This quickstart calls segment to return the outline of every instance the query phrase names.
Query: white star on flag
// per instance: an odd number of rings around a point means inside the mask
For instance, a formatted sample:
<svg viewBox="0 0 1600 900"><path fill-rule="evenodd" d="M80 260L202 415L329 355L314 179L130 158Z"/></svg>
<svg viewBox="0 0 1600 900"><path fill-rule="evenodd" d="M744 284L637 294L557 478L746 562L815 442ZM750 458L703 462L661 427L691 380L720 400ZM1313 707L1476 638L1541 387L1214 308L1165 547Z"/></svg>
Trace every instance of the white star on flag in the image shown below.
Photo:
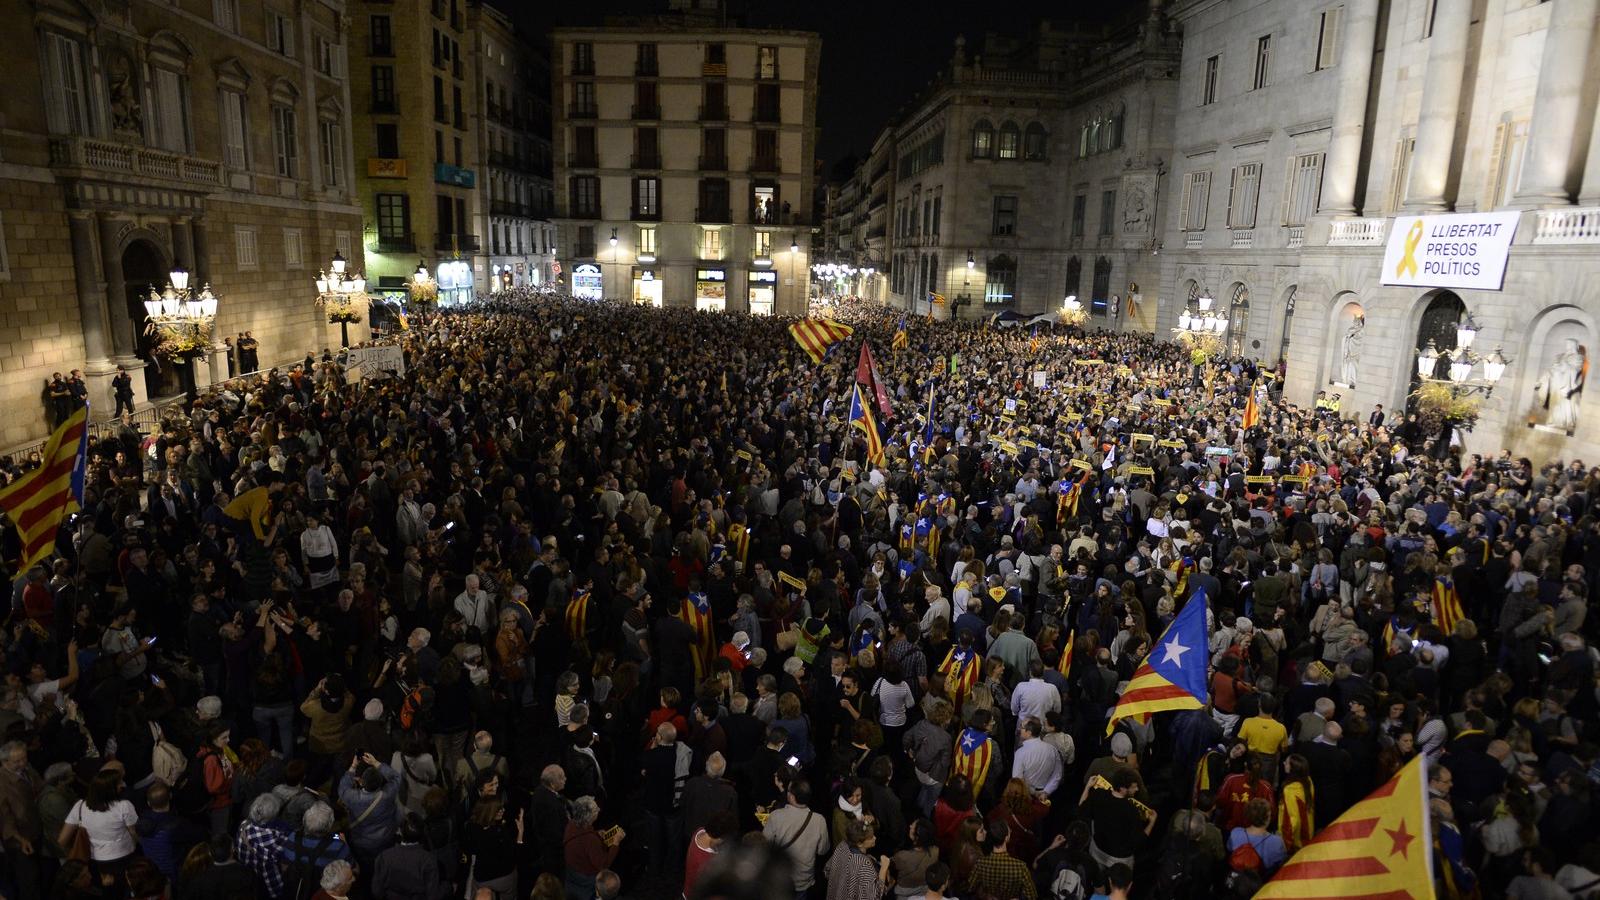
<svg viewBox="0 0 1600 900"><path fill-rule="evenodd" d="M1176 636L1163 645L1166 652L1164 662L1169 662L1181 669L1181 656L1191 649L1181 644Z"/></svg>
<svg viewBox="0 0 1600 900"><path fill-rule="evenodd" d="M963 747L969 750L976 746L976 740L972 734L969 733L963 736Z"/></svg>

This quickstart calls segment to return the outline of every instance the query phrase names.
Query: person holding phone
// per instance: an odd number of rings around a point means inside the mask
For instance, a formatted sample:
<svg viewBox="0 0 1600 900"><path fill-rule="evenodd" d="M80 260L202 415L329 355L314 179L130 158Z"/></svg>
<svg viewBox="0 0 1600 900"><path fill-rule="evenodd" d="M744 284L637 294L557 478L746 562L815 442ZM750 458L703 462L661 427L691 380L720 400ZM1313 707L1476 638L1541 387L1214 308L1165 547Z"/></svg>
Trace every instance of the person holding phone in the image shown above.
<svg viewBox="0 0 1600 900"><path fill-rule="evenodd" d="M144 640L139 639L133 629L138 612L131 606L123 606L115 611L101 638L101 649L116 661L119 676L126 682L143 681L148 665L147 655L154 645L155 637Z"/></svg>

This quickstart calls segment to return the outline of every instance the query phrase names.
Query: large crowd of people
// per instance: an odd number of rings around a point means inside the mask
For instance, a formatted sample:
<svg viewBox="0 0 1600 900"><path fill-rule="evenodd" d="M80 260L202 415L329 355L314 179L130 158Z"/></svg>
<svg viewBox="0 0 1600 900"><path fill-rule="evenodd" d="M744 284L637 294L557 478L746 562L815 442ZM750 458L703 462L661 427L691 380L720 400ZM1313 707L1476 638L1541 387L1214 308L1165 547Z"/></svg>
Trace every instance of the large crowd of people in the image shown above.
<svg viewBox="0 0 1600 900"><path fill-rule="evenodd" d="M0 898L441 898L789 897L833 900L1248 896L1326 825L1420 754L1429 760L1433 865L1439 897L1600 898L1600 849L1591 836L1600 751L1590 604L1600 572L1599 469L1462 455L1411 420L1288 405L1274 388L1283 373L1131 334L938 322L852 301L829 311L855 333L815 365L786 331L791 320L575 301L516 291L412 320L399 377L347 383L335 358L228 383L144 436L131 429L91 446L83 508L62 526L55 558L17 576L0 648ZM1106 724L1120 691L1164 628L1189 601L1208 604L1208 705ZM860 340L870 340L884 392L886 455L875 462L849 414ZM1459 619L1435 609L1441 586L1460 596ZM1261 423L1240 427L1252 393ZM1 556L21 550L8 523Z"/></svg>

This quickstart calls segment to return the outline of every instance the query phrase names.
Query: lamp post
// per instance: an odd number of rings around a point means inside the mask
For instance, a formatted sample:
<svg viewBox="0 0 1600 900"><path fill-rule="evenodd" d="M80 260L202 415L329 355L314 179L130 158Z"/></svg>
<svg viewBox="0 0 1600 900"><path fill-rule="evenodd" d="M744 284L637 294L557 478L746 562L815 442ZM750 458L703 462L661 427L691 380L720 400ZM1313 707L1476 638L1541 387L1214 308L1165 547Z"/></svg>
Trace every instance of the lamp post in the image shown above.
<svg viewBox="0 0 1600 900"><path fill-rule="evenodd" d="M1415 363L1420 385L1413 394L1419 407L1440 417L1441 423L1440 434L1435 446L1436 455L1441 459L1447 454L1453 429L1470 431L1483 401L1487 399L1504 376L1510 364L1499 346L1486 356L1480 356L1471 350L1480 328L1468 312L1456 330L1456 348L1441 352L1432 339L1417 354ZM1444 379L1436 376L1440 359L1449 361ZM1482 363L1482 375L1474 376L1474 369Z"/></svg>
<svg viewBox="0 0 1600 900"><path fill-rule="evenodd" d="M328 268L320 272L315 282L318 293L316 306L325 312L330 323L338 323L341 328L341 347L349 347L348 326L351 322L361 322L363 311L371 301L365 291L366 282L360 273L347 273L347 261L337 249Z"/></svg>
<svg viewBox="0 0 1600 900"><path fill-rule="evenodd" d="M615 271L617 266L617 250L619 241L617 228L613 228L611 235L608 241L611 251L611 263ZM602 284L602 300L604 297L604 287Z"/></svg>
<svg viewBox="0 0 1600 900"><path fill-rule="evenodd" d="M413 274L407 284L407 290L410 300L418 306L419 312L425 311L437 303L438 295L438 284L427 269L424 260L419 259L417 270Z"/></svg>
<svg viewBox="0 0 1600 900"><path fill-rule="evenodd" d="M1191 349L1191 363L1203 368L1208 401L1214 393L1213 371L1209 366L1210 359L1222 348L1222 336L1228 328L1228 317L1212 312L1213 298L1203 292L1196 300L1196 308L1193 312L1187 307L1181 311L1177 326L1172 330L1177 341Z"/></svg>
<svg viewBox="0 0 1600 900"><path fill-rule="evenodd" d="M146 333L159 336L154 352L174 360L187 399L191 404L198 398L192 361L207 352L219 301L206 283L197 297L189 290L190 275L182 266L172 269L165 290L158 292L152 284L149 297L145 302L147 317Z"/></svg>
<svg viewBox="0 0 1600 900"><path fill-rule="evenodd" d="M796 266L799 247L796 235L792 233L791 237L789 265L790 274L789 281L791 287L795 286L795 266ZM803 299L805 302L803 309L809 309L809 295L803 294Z"/></svg>

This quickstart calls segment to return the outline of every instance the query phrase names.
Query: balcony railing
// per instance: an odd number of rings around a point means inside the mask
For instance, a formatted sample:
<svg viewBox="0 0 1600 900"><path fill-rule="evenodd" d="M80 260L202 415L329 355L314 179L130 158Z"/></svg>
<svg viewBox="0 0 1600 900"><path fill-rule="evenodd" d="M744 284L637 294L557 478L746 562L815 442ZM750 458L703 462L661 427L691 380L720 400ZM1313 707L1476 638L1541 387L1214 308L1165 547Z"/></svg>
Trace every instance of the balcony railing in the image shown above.
<svg viewBox="0 0 1600 900"><path fill-rule="evenodd" d="M575 58L572 63L571 72L572 75L593 75L595 71L594 66L594 62L592 58L586 59Z"/></svg>
<svg viewBox="0 0 1600 900"><path fill-rule="evenodd" d="M1387 218L1370 217L1341 219L1333 221L1328 246L1359 246L1378 245L1383 242L1388 222Z"/></svg>
<svg viewBox="0 0 1600 900"><path fill-rule="evenodd" d="M525 205L511 201L497 200L491 202L490 206L492 215L512 217L529 217L529 208Z"/></svg>
<svg viewBox="0 0 1600 900"><path fill-rule="evenodd" d="M477 252L480 246L478 235L461 233L457 234L445 233L440 233L436 235L435 249L441 251Z"/></svg>
<svg viewBox="0 0 1600 900"><path fill-rule="evenodd" d="M575 103L571 103L568 108L568 117L574 119L592 119L598 117L597 107L592 105L582 105Z"/></svg>
<svg viewBox="0 0 1600 900"><path fill-rule="evenodd" d="M1600 244L1600 208L1590 207L1586 208L1567 208L1538 210L1533 244Z"/></svg>
<svg viewBox="0 0 1600 900"><path fill-rule="evenodd" d="M775 173L781 170L777 156L758 156L752 158L749 170L753 173Z"/></svg>
<svg viewBox="0 0 1600 900"><path fill-rule="evenodd" d="M416 247L415 235L411 233L390 235L380 233L369 248L374 253L415 253Z"/></svg>
<svg viewBox="0 0 1600 900"><path fill-rule="evenodd" d="M660 109L659 104L635 104L631 110L631 118L637 120L656 120L660 119Z"/></svg>
<svg viewBox="0 0 1600 900"><path fill-rule="evenodd" d="M1244 228L1237 228L1232 230L1231 247L1237 249L1253 248L1255 232L1253 228L1248 229Z"/></svg>
<svg viewBox="0 0 1600 900"><path fill-rule="evenodd" d="M753 121L760 123L780 123L780 111L777 106L757 105L753 111Z"/></svg>
<svg viewBox="0 0 1600 900"><path fill-rule="evenodd" d="M583 259L592 259L596 257L595 244L591 243L576 243L574 251L574 258Z"/></svg>
<svg viewBox="0 0 1600 900"><path fill-rule="evenodd" d="M646 154L634 154L631 158L631 168L636 169L658 169L662 168L661 157L659 153L648 153Z"/></svg>
<svg viewBox="0 0 1600 900"><path fill-rule="evenodd" d="M1186 249L1198 249L1202 247L1204 242L1204 231L1192 231L1185 234L1185 245Z"/></svg>
<svg viewBox="0 0 1600 900"><path fill-rule="evenodd" d="M699 107L699 114L698 116L700 121L726 121L728 118L728 110L726 104L716 104L712 105L703 105Z"/></svg>
<svg viewBox="0 0 1600 900"><path fill-rule="evenodd" d="M726 205L721 207L697 207L695 221L699 223L726 224L731 224L731 211Z"/></svg>
<svg viewBox="0 0 1600 900"><path fill-rule="evenodd" d="M726 155L716 155L712 156L700 156L698 160L698 168L702 171L727 171L728 167Z"/></svg>
<svg viewBox="0 0 1600 900"><path fill-rule="evenodd" d="M653 208L642 210L637 207L630 208L630 219L636 221L661 221L662 215L659 206Z"/></svg>
<svg viewBox="0 0 1600 900"><path fill-rule="evenodd" d="M571 209L569 218L578 219L597 219L601 216L597 206L593 207L574 205Z"/></svg>
<svg viewBox="0 0 1600 900"><path fill-rule="evenodd" d="M1298 249L1304 246L1305 226L1301 225L1292 225L1286 227L1286 246L1290 249Z"/></svg>
<svg viewBox="0 0 1600 900"><path fill-rule="evenodd" d="M727 67L726 63L715 63L707 62L702 64L702 76L709 77L726 77L727 73Z"/></svg>
<svg viewBox="0 0 1600 900"><path fill-rule="evenodd" d="M371 102L370 107L370 112L376 114L396 114L400 113L397 95L387 97L374 97Z"/></svg>
<svg viewBox="0 0 1600 900"><path fill-rule="evenodd" d="M219 162L193 158L165 151L116 142L83 137L52 138L50 145L51 165L55 167L75 167L102 173L140 176L190 184L221 186L223 179L222 166Z"/></svg>
<svg viewBox="0 0 1600 900"><path fill-rule="evenodd" d="M593 153L575 153L568 156L568 164L569 168L598 168L598 164L597 155Z"/></svg>
<svg viewBox="0 0 1600 900"><path fill-rule="evenodd" d="M657 59L636 59L635 76L654 77L659 75L659 67Z"/></svg>

